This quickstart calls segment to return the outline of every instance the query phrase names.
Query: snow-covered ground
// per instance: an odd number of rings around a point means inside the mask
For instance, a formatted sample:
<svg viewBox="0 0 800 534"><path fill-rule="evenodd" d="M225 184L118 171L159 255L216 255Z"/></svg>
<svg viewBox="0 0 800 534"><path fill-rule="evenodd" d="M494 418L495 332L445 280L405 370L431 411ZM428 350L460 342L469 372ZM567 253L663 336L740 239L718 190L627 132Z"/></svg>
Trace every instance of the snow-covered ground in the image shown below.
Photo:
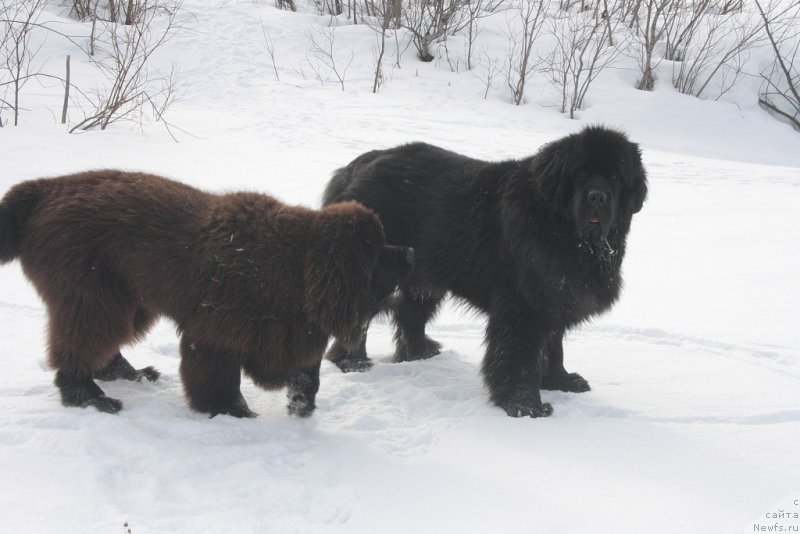
<svg viewBox="0 0 800 534"><path fill-rule="evenodd" d="M260 391L245 379L243 391L258 419L206 418L185 406L178 373L178 341L172 324L162 321L146 340L125 353L136 366L155 365L163 374L157 383L108 383L102 387L126 406L118 416L62 407L44 358L45 310L16 263L0 268L0 532L121 532L126 521L132 532L753 532L755 523L773 525L772 513L799 513L800 481L800 224L800 135L752 105L702 101L674 93L666 82L651 94L632 90L629 71L612 72L600 80L578 122L534 102L515 108L496 90L484 101L481 81L437 63L419 64L410 49L378 95L371 94L370 66L354 64L343 92L338 85L302 79L296 68L304 59L304 29L328 23L324 18L277 11L267 2L186 2L196 18L158 60L180 65L184 93L170 119L186 131L175 144L158 124L139 132L123 124L104 132L68 135L38 105L59 109L58 90L32 86L22 127L0 129L0 194L20 180L101 167L154 171L210 190L253 189L273 194L286 201L315 206L331 171L366 150L421 139L478 157L496 159L529 155L545 142L595 122L622 128L642 146L651 184L649 199L633 224L625 266L626 289L615 310L567 337L567 367L586 376L594 389L585 394L542 393L556 412L548 419L513 419L488 403L479 375L484 319L451 303L429 330L446 348L432 360L392 365L390 326L372 326L368 348L378 362L370 373L345 375L324 362L317 411L308 421L287 416L283 393ZM261 46L261 16L277 43L282 83L275 82L269 57ZM369 50L375 37L365 27L339 27L341 42ZM67 48L49 39L43 51L54 54L59 65Z"/></svg>

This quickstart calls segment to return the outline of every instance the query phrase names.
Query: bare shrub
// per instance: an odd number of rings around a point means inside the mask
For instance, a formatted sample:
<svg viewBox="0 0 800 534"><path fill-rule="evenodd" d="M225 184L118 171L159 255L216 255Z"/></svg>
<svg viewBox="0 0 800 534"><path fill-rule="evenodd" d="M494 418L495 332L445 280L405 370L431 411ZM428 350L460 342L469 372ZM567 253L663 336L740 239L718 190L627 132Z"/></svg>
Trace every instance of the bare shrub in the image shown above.
<svg viewBox="0 0 800 534"><path fill-rule="evenodd" d="M500 61L497 57L489 55L485 47L482 47L478 60L477 68L475 70L474 74L482 83L484 87L483 99L487 99L489 91L495 88L494 79L502 72L506 71L506 64Z"/></svg>
<svg viewBox="0 0 800 534"><path fill-rule="evenodd" d="M607 45L609 26L603 18L603 12L600 8L602 2L598 1L593 9L582 9L567 13L563 16L551 20L551 34L554 44L552 49L545 59L545 71L549 74L554 85L561 91L561 113L568 113L570 118L575 118L575 112L583 107L585 98L592 83L602 71L610 66L616 60L627 43L619 43L613 47Z"/></svg>
<svg viewBox="0 0 800 534"><path fill-rule="evenodd" d="M433 43L463 29L469 20L468 11L469 0L408 0L402 11L402 25L412 33L412 41L417 51L419 59L425 62L433 61L434 57L431 51Z"/></svg>
<svg viewBox="0 0 800 534"><path fill-rule="evenodd" d="M163 122L169 130L169 125L164 119L164 115L177 96L177 71L174 66L167 74L159 72L151 66L151 58L171 37L179 25L178 17L181 7L180 0L149 4L145 1L139 4L141 10L133 25L120 25L107 21L100 21L101 33L97 38L96 53L90 58L107 80L107 85L94 88L85 95L90 109L83 120L71 128L70 132L99 128L103 130L110 124L120 121L131 120L141 123L150 118Z"/></svg>
<svg viewBox="0 0 800 534"><path fill-rule="evenodd" d="M0 109L7 108L13 112L13 123L16 127L19 123L20 109L20 98L23 87L33 78L44 75L35 68L34 62L39 50L31 47L31 38L33 31L39 27L38 20L46 4L46 0L0 0L0 88L7 88L6 94L10 93L10 97L0 99Z"/></svg>
<svg viewBox="0 0 800 534"><path fill-rule="evenodd" d="M684 55L683 48L693 39L698 27L712 8L712 0L636 0L635 4L622 12L631 15L631 21L641 72L641 77L636 85L637 90L652 91L655 86L655 71L662 60L681 61ZM656 55L656 48L660 44L664 50L663 55Z"/></svg>
<svg viewBox="0 0 800 534"><path fill-rule="evenodd" d="M279 9L288 10L296 12L297 10L294 0L276 0L276 5Z"/></svg>
<svg viewBox="0 0 800 534"><path fill-rule="evenodd" d="M478 21L482 18L490 15L502 9L510 9L509 3L504 0L467 0L465 8L465 21L462 25L462 32L466 31L466 62L468 70L472 70L473 66L472 62L473 52L480 30L478 26Z"/></svg>
<svg viewBox="0 0 800 534"><path fill-rule="evenodd" d="M316 12L320 15L326 15L337 16L343 14L344 5L342 0L309 0L309 5L313 6ZM291 0L293 5L295 3ZM283 0L276 0L279 1Z"/></svg>
<svg viewBox="0 0 800 534"><path fill-rule="evenodd" d="M507 19L508 37L509 46L508 50L507 73L506 79L516 105L520 105L523 100L526 83L530 75L538 65L534 53L534 43L542 30L549 5L549 0L523 0L515 17Z"/></svg>
<svg viewBox="0 0 800 534"><path fill-rule="evenodd" d="M665 26L665 59L675 61L681 61L685 55L684 48L686 44L692 41L697 30L703 20L711 14L713 6L712 0L699 0L695 1L677 1L673 3L669 19L671 23Z"/></svg>
<svg viewBox="0 0 800 534"><path fill-rule="evenodd" d="M276 57L276 46L274 41L270 33L266 28L261 20L261 26L264 43L265 48L270 58L276 83L277 82L280 82L280 78L279 73L277 68Z"/></svg>
<svg viewBox="0 0 800 534"><path fill-rule="evenodd" d="M386 50L387 33L391 27L396 28L399 23L400 10L399 5L397 0L379 0L368 3L368 9L371 15L363 19L371 29L377 33L376 44L373 52L374 72L372 92L376 94L383 83L384 79L383 63Z"/></svg>
<svg viewBox="0 0 800 534"><path fill-rule="evenodd" d="M700 20L695 31L686 39L686 52L679 63L674 64L673 73L673 84L679 92L700 97L708 96L714 82L715 91L714 98L718 98L730 90L740 77L749 50L762 39L762 30L760 21L745 13L730 12L726 14L709 16Z"/></svg>
<svg viewBox="0 0 800 534"><path fill-rule="evenodd" d="M655 47L674 24L675 10L671 9L676 2L675 0L639 0L634 11L637 23L641 25L638 27L639 59L642 76L636 86L637 89L650 91L654 88L655 82L654 71L662 59L654 56ZM639 19L639 11L644 6L644 19Z"/></svg>
<svg viewBox="0 0 800 534"><path fill-rule="evenodd" d="M97 4L97 0L72 0L70 8L70 15L78 20L89 20L96 11Z"/></svg>
<svg viewBox="0 0 800 534"><path fill-rule="evenodd" d="M307 31L306 35L309 42L309 49L306 55L306 63L313 73L315 78L323 84L333 76L344 91L347 72L353 61L355 53L352 47L342 47L336 45L336 27L320 28ZM346 51L346 57L342 55L341 48Z"/></svg>
<svg viewBox="0 0 800 534"><path fill-rule="evenodd" d="M385 80L383 66L387 48L387 40L391 30L395 35L397 41L397 30L400 26L401 6L401 0L369 0L364 3L364 8L361 21L376 33L376 41L373 48L372 61L374 67L373 74L372 92L377 93ZM398 65L401 52L398 47Z"/></svg>
<svg viewBox="0 0 800 534"><path fill-rule="evenodd" d="M764 1L754 0L764 27L768 42L774 54L774 59L770 68L761 72L762 82L759 97L759 103L770 112L788 122L796 129L800 131L800 3L764 5Z"/></svg>
<svg viewBox="0 0 800 534"><path fill-rule="evenodd" d="M719 13L724 14L739 12L743 11L744 0L723 0L715 2L714 7L719 10Z"/></svg>

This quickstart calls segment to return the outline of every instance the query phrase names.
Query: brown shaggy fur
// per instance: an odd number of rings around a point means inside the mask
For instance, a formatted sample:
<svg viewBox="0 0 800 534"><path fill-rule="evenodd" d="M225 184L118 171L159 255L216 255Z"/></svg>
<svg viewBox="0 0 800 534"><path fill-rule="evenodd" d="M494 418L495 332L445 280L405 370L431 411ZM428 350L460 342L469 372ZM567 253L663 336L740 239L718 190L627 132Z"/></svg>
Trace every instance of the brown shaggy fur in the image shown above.
<svg viewBox="0 0 800 534"><path fill-rule="evenodd" d="M181 375L190 407L211 414L225 413L240 417L253 415L239 391L241 369L263 388L289 387L289 412L309 416L319 384L319 366L329 335L348 345L358 344L366 322L411 267L412 250L386 246L381 224L372 212L353 202L337 204L318 211L285 205L266 195L255 193L209 194L183 184L152 175L106 170L25 182L12 187L0 204L0 264L19 257L23 270L45 302L49 317L49 364L57 370L56 379L64 405L95 406L102 411L117 412L122 404L105 396L92 379L155 379L159 374L150 368L136 372L119 352L120 346L139 340L161 315L173 319L181 333Z"/></svg>

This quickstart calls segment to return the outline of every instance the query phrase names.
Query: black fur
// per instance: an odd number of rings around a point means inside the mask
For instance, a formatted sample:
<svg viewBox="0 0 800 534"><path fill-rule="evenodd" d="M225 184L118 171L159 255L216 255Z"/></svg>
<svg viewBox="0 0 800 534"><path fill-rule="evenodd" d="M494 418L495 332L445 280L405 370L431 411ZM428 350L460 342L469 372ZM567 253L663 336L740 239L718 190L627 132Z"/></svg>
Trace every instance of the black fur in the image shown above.
<svg viewBox="0 0 800 534"><path fill-rule="evenodd" d="M388 243L411 246L415 249L415 270L401 286L393 311L396 324L396 361L426 358L439 353L439 344L425 335L425 327L447 292L488 314L486 352L481 369L492 400L512 416L548 416L553 407L541 401L540 388L579 392L590 390L586 379L564 370L562 340L566 330L609 309L618 297L622 282L620 272L632 215L640 210L648 191L638 146L617 131L593 126L546 145L536 155L520 160L487 163L419 142L364 154L336 173L325 191L323 204L355 199L377 213L383 224ZM336 343L326 355L344 370L369 368L364 341L354 351Z"/></svg>

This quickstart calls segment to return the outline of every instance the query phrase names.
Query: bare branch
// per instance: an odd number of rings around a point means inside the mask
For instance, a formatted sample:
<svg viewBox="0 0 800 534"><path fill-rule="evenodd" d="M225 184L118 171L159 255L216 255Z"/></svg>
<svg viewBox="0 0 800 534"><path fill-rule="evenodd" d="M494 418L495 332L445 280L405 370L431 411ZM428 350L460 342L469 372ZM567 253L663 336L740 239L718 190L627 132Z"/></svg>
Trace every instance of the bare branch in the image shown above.
<svg viewBox="0 0 800 534"><path fill-rule="evenodd" d="M787 5L782 11L772 6L764 6L761 0L754 1L762 21L767 38L774 55L773 63L769 72L762 72L761 76L763 81L759 96L759 104L788 122L796 129L800 131L800 41L797 28L800 23L800 4Z"/></svg>
<svg viewBox="0 0 800 534"><path fill-rule="evenodd" d="M89 57L105 77L109 85L96 88L87 96L91 110L83 119L71 128L70 132L99 128L103 130L113 123L132 119L140 124L149 118L165 123L164 114L174 102L177 94L177 72L174 67L166 76L150 68L152 57L171 37L179 25L178 17L181 12L181 0L171 0L164 2L142 0L135 4L128 3L128 9L135 9L133 23L129 25L119 25L101 21L102 34L98 41L96 55Z"/></svg>
<svg viewBox="0 0 800 534"><path fill-rule="evenodd" d="M355 53L352 47L343 47L350 53L344 62L337 59L337 47L335 43L335 27L328 28L319 28L315 30L309 30L306 34L310 42L310 50L306 57L306 61L320 82L324 83L323 73L322 75L323 68L336 77L343 91L345 90L345 81L347 72L353 61Z"/></svg>
<svg viewBox="0 0 800 534"><path fill-rule="evenodd" d="M542 29L549 5L549 0L524 0L515 19L507 20L509 47L507 67L507 82L516 105L520 105L523 100L526 83L530 75L538 65L533 56L534 44Z"/></svg>

